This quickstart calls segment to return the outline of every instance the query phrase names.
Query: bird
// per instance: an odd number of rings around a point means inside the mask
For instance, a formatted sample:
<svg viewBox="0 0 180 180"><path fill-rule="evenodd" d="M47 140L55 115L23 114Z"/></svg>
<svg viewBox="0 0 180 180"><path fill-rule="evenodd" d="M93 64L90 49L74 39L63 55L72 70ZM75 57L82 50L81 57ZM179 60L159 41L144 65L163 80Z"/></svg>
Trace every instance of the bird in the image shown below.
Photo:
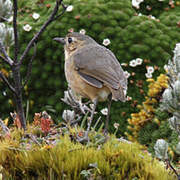
<svg viewBox="0 0 180 180"><path fill-rule="evenodd" d="M86 98L92 101L94 105L92 111L90 119L88 123L87 132L88 133L90 129L91 125L98 102L108 101L108 111L106 119L105 127L105 131L107 135L110 115L110 111L111 105L112 100L126 102L127 83L127 79L123 70L119 62L111 50L97 43L94 39L87 35L76 32L72 32L63 37L56 37L52 39L64 45L65 63L65 76L69 86L73 92L83 98Z"/></svg>

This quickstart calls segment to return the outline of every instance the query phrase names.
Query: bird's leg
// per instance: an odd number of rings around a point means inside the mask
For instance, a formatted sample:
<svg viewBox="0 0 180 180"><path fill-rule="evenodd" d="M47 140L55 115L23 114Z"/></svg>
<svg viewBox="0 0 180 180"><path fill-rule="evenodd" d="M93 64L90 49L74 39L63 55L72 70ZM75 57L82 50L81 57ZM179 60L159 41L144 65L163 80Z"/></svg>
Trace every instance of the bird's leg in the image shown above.
<svg viewBox="0 0 180 180"><path fill-rule="evenodd" d="M94 115L95 111L98 101L97 97L96 99L93 100L93 103L94 105L92 110L90 119L88 123L87 134L90 130L90 129Z"/></svg>
<svg viewBox="0 0 180 180"><path fill-rule="evenodd" d="M94 117L95 110L98 102L98 99L97 98L93 100L93 104L94 104L93 108L91 112L91 115L90 120L89 120L87 129L83 138L78 138L78 141L82 143L85 142L89 142L89 139L88 134L90 130L92 122L92 121Z"/></svg>
<svg viewBox="0 0 180 180"><path fill-rule="evenodd" d="M105 127L104 134L106 136L108 132L108 127L110 116L110 112L112 100L112 95L111 93L108 97L108 113L106 117Z"/></svg>

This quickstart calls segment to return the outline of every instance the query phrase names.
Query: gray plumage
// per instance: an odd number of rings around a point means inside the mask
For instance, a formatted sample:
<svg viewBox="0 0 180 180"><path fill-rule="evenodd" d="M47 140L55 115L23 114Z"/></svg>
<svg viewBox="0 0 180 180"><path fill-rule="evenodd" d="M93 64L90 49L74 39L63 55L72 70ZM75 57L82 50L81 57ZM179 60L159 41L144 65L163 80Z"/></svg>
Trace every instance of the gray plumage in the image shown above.
<svg viewBox="0 0 180 180"><path fill-rule="evenodd" d="M114 90L119 90L121 94L121 101L125 101L125 93L124 93L127 89L127 79L124 74L124 72L121 67L118 61L112 52L108 49L98 44L93 41L93 43L90 43L80 49L76 52L75 52L73 56L74 64L80 75L84 79L90 84L100 88L101 87L100 82L108 87L113 91Z"/></svg>

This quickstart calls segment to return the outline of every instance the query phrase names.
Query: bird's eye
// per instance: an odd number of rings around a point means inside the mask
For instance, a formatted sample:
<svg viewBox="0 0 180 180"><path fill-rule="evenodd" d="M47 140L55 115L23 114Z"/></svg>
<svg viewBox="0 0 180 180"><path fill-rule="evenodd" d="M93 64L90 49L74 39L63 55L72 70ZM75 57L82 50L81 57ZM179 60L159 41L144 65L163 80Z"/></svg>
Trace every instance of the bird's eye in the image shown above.
<svg viewBox="0 0 180 180"><path fill-rule="evenodd" d="M68 43L71 43L73 40L70 36L68 39Z"/></svg>

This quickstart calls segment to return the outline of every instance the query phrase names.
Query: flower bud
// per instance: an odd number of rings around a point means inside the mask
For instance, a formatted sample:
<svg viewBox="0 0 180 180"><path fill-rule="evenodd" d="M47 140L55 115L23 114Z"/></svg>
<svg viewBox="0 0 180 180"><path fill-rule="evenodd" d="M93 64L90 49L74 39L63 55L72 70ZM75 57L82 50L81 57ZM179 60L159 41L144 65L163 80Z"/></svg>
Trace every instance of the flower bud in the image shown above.
<svg viewBox="0 0 180 180"><path fill-rule="evenodd" d="M68 123L68 122L72 122L75 118L75 112L70 110L64 110L62 116L63 119Z"/></svg>

